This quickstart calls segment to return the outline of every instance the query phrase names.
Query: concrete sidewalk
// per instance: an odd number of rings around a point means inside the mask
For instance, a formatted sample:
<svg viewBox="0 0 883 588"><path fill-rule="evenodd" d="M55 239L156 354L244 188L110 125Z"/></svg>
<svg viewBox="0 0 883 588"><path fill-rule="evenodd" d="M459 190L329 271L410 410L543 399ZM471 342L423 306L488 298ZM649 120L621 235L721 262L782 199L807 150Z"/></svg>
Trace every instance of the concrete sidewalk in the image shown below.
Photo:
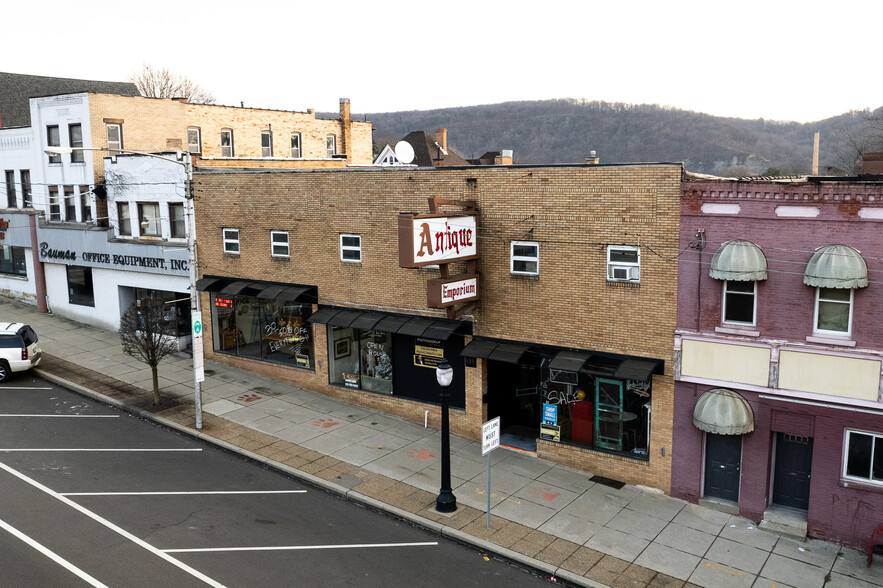
<svg viewBox="0 0 883 588"><path fill-rule="evenodd" d="M325 488L541 570L558 579L586 586L665 586L819 588L883 586L883 560L868 569L864 553L821 541L799 542L762 531L751 521L694 505L642 487L608 485L588 474L504 448L492 452L491 529L486 529L487 462L478 443L455 435L451 439L453 487L459 506L456 512L445 516L433 510L440 479L440 436L438 430L208 361L203 386L204 427L200 432L195 429L191 358L185 353L167 359L160 365L161 407L151 406L151 373L147 366L123 354L118 334L35 311L34 307L0 298L0 319L25 322L34 327L45 355L38 375L262 461Z"/></svg>

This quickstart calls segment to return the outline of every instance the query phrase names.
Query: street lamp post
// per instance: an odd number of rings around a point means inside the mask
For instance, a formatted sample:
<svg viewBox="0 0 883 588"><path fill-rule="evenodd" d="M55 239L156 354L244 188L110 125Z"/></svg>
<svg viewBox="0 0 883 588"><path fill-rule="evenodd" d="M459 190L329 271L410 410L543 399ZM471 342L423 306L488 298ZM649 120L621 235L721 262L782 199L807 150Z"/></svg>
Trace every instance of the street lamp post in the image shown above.
<svg viewBox="0 0 883 588"><path fill-rule="evenodd" d="M194 196L192 189L193 177L193 167L189 158L184 156L182 152L178 152L180 159L148 152L122 149L110 149L106 147L69 147L53 146L43 150L49 155L56 155L69 154L75 151L98 151L139 155L160 159L183 166L186 172L185 195L189 225L187 232L188 240L191 315L201 317L201 303L196 287L197 273L197 257L196 250ZM202 336L197 337L195 333L191 333L192 337L193 363L193 379L196 428L201 429L203 420L200 384L202 367Z"/></svg>
<svg viewBox="0 0 883 588"><path fill-rule="evenodd" d="M441 454L442 463L440 492L436 500L436 511L442 513L451 513L457 509L456 500L451 487L450 446L449 415L449 404L450 396L449 389L453 376L453 370L444 356L436 369L436 375L440 388L439 398L441 405L441 433L442 437Z"/></svg>

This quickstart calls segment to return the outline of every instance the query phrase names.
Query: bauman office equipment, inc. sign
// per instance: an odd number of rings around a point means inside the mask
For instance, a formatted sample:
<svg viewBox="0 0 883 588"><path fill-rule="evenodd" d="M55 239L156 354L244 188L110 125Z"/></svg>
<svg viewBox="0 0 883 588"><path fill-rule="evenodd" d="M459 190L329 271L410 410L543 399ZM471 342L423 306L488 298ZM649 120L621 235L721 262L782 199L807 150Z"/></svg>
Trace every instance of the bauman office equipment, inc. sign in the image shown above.
<svg viewBox="0 0 883 588"><path fill-rule="evenodd" d="M443 214L417 214L408 213L399 215L398 220L400 268L414 268L431 265L478 258L476 219L474 215L466 214L447 215Z"/></svg>

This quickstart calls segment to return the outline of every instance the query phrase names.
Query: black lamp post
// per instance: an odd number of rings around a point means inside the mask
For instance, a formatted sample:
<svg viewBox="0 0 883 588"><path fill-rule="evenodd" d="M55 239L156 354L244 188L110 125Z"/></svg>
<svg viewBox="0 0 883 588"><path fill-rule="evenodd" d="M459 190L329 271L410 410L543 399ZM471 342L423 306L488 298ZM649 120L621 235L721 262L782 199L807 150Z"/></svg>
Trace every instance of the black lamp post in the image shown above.
<svg viewBox="0 0 883 588"><path fill-rule="evenodd" d="M457 509L456 500L451 487L450 452L449 407L450 394L448 390L453 377L453 370L446 358L442 358L436 369L436 377L440 386L441 420L441 429L442 441L441 452L442 464L440 492L436 500L436 511L442 513L451 513Z"/></svg>

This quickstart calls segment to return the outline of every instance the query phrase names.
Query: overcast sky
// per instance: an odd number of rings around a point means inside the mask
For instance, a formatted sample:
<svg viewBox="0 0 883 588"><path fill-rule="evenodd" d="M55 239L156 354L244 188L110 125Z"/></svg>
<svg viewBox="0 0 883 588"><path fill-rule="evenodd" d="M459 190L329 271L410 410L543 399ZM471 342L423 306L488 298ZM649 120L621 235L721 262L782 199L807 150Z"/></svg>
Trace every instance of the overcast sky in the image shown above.
<svg viewBox="0 0 883 588"><path fill-rule="evenodd" d="M5 3L0 71L47 76L123 81L147 64L185 75L214 94L218 103L301 111L311 108L336 113L340 97L349 97L354 113L418 110L537 99L568 98L663 105L724 116L810 122L858 109L883 107L880 43L883 3L878 0L803 1L781 0L715 1L598 1L493 2L451 0L444 2L251 0L199 2L156 0L149 2L43 0L37 5L26 2Z"/></svg>

